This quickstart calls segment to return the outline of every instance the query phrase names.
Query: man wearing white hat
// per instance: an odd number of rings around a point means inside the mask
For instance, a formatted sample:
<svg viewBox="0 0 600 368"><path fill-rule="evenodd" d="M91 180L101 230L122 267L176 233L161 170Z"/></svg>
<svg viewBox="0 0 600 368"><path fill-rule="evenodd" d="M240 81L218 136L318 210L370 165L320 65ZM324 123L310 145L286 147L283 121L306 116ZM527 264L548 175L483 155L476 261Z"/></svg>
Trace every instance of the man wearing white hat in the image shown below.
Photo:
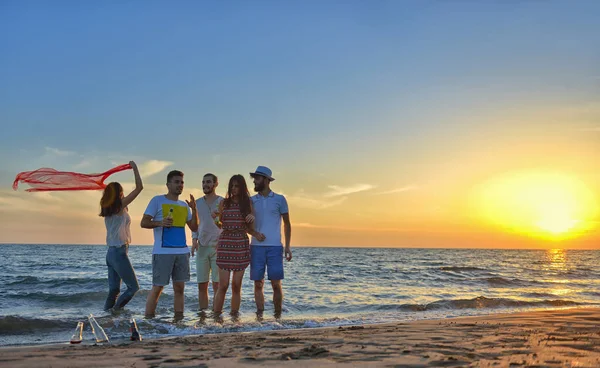
<svg viewBox="0 0 600 368"><path fill-rule="evenodd" d="M275 180L270 169L264 166L258 166L256 170L249 175L253 178L254 190L258 193L252 197L255 219L254 226L256 231L265 235L265 239L261 241L252 236L251 245L251 255L250 276L254 283L255 300L258 314L264 312L264 281L265 269L273 288L273 300L276 317L281 314L283 297L282 284L284 277L283 256L291 262L292 254L290 243L291 239L291 226L287 201L284 196L273 192L270 188L270 183ZM285 246L283 246L281 238L281 227L282 219L284 224Z"/></svg>

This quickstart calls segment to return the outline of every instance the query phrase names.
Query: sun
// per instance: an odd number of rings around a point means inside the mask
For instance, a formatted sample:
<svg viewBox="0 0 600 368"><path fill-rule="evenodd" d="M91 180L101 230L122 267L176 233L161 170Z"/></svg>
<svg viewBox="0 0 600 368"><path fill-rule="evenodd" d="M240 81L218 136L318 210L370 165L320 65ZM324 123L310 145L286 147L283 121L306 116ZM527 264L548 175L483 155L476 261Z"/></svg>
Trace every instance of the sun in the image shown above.
<svg viewBox="0 0 600 368"><path fill-rule="evenodd" d="M560 173L532 171L506 174L487 181L475 189L474 205L478 215L485 221L501 227L506 230L523 234L550 239L563 239L577 236L594 226L594 221L598 214L597 202L594 193L581 181L572 176Z"/></svg>
<svg viewBox="0 0 600 368"><path fill-rule="evenodd" d="M566 233L575 227L579 221L575 219L571 218L571 216L559 213L554 214L550 213L551 214L541 215L539 221L536 222L536 224L541 230L546 231L555 235L558 235Z"/></svg>

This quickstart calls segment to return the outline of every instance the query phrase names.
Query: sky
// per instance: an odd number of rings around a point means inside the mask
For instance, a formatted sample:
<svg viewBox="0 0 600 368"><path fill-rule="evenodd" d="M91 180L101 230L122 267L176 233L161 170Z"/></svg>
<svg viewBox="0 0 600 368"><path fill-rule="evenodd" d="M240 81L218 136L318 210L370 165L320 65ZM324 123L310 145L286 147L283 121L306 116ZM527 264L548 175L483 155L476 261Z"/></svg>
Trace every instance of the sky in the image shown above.
<svg viewBox="0 0 600 368"><path fill-rule="evenodd" d="M209 171L220 177L219 194L224 195L229 177L239 173L247 176L260 164L273 169L273 191L286 195L290 208L293 246L525 248L600 248L600 4L596 1L249 1L101 1L5 1L0 3L0 243L104 244L106 233L99 213L100 192L28 193L26 183L13 192L11 185L17 173L45 167L92 174L132 160L141 167L145 189L131 207L133 244L152 244L152 231L139 228L139 221L151 196L165 193L166 173L174 168L185 172L184 197L201 194L201 177ZM133 174L129 170L110 177L132 190Z"/></svg>

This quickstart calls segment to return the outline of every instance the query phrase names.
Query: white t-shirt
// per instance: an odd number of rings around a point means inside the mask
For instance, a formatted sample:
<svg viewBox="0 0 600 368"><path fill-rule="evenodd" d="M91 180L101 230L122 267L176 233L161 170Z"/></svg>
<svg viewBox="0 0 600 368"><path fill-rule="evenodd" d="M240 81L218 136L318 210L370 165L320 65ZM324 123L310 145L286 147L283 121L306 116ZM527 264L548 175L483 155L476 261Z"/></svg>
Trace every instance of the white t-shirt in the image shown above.
<svg viewBox="0 0 600 368"><path fill-rule="evenodd" d="M154 228L154 241L153 254L186 254L190 252L186 242L186 234L185 229L186 223L192 219L192 213L190 208L186 202L180 200L174 201L167 199L165 195L159 195L152 198L147 208L143 214L152 216L153 221L162 221L165 214L173 216L173 224L170 228L162 227L158 227Z"/></svg>
<svg viewBox="0 0 600 368"><path fill-rule="evenodd" d="M281 231L282 215L289 212L287 201L283 195L277 194L272 191L265 197L260 194L257 194L251 197L255 214L255 222L254 226L256 231L265 235L266 239L261 242L252 236L251 246L282 246Z"/></svg>

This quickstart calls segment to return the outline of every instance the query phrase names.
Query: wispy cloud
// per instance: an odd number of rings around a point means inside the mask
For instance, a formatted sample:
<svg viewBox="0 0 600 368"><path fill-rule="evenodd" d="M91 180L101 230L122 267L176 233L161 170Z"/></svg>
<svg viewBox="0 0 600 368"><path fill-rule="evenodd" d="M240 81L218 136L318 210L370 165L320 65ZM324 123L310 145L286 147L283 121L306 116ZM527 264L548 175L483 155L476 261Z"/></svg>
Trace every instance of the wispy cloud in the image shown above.
<svg viewBox="0 0 600 368"><path fill-rule="evenodd" d="M323 195L327 198L342 196L346 196L352 194L370 190L377 187L375 185L367 184L356 184L344 187L335 185L330 185L327 187L331 190Z"/></svg>
<svg viewBox="0 0 600 368"><path fill-rule="evenodd" d="M167 193L167 188L165 184L154 184L144 183L144 189L141 196L152 196ZM189 200L189 194L193 194L196 199L204 195L202 189L200 188L184 186L184 190L182 195L180 196L179 200ZM128 192L132 191L135 187L135 182L121 182L124 192Z"/></svg>
<svg viewBox="0 0 600 368"><path fill-rule="evenodd" d="M332 230L344 231L359 232L412 232L417 231L414 229L392 228L375 228L359 227L351 226L353 227L341 226L317 225L309 223L294 223L293 226L295 227L315 229Z"/></svg>
<svg viewBox="0 0 600 368"><path fill-rule="evenodd" d="M323 198L319 196L310 196L306 194L303 190L301 190L293 195L284 194L288 202L294 206L307 209L311 209L320 210L330 208L341 204L347 200L347 197L343 197L332 199L327 198Z"/></svg>
<svg viewBox="0 0 600 368"><path fill-rule="evenodd" d="M189 194L191 194L197 199L203 196L204 194L202 189L200 188L192 188L194 187L189 188L185 187L183 195L179 198L182 200L189 200Z"/></svg>
<svg viewBox="0 0 600 368"><path fill-rule="evenodd" d="M598 126L593 126L585 127L577 129L578 131L583 132L600 132L600 125Z"/></svg>
<svg viewBox="0 0 600 368"><path fill-rule="evenodd" d="M0 191L0 212L8 213L12 213L19 217L23 213L40 213L51 214L51 216L67 216L78 217L86 215L85 211L79 209L79 204L72 200L75 196L68 193L52 193L42 192L36 193L14 192ZM67 198L72 199L66 202L62 198Z"/></svg>
<svg viewBox="0 0 600 368"><path fill-rule="evenodd" d="M32 195L32 196L40 200L48 202L63 202L63 199L55 196L52 193L48 192L35 192L30 194Z"/></svg>
<svg viewBox="0 0 600 368"><path fill-rule="evenodd" d="M71 156L77 154L73 151L63 150L56 148L46 146L45 148L46 154L52 155L56 156L61 157Z"/></svg>
<svg viewBox="0 0 600 368"><path fill-rule="evenodd" d="M399 193L410 191L418 189L419 188L415 185L408 185L410 186L406 186L389 190L381 192L375 193L375 195L383 195Z"/></svg>
<svg viewBox="0 0 600 368"><path fill-rule="evenodd" d="M125 155L120 154L97 152L91 152L84 154L72 151L46 146L44 155L41 159L43 164L48 162L65 167L69 167L73 170L77 171L82 170L93 170L97 171L105 169L107 165L120 165L129 161ZM160 173L166 168L174 164L170 161L156 160L152 159L141 163L138 163L144 160L137 161L140 173L144 178Z"/></svg>
<svg viewBox="0 0 600 368"><path fill-rule="evenodd" d="M164 184L153 184L145 183L143 184L144 188L142 193L147 194L151 194L153 195L162 193L167 191L166 185ZM135 183L133 182L121 182L124 191L132 191L135 187Z"/></svg>
<svg viewBox="0 0 600 368"><path fill-rule="evenodd" d="M370 190L377 187L375 185L369 184L357 184L345 187L334 185L328 185L329 191L323 194L309 195L305 193L303 189L301 189L293 195L286 195L286 197L290 203L301 208L320 210L329 208L340 205L346 201L349 195Z"/></svg>
<svg viewBox="0 0 600 368"><path fill-rule="evenodd" d="M97 161L96 160L84 159L82 159L79 163L74 165L73 168L76 170L87 168L93 165L93 161Z"/></svg>
<svg viewBox="0 0 600 368"><path fill-rule="evenodd" d="M169 166L173 164L173 162L167 161L153 160L149 160L140 165L139 166L140 174L144 177L148 177L159 173Z"/></svg>
<svg viewBox="0 0 600 368"><path fill-rule="evenodd" d="M102 170L106 165L108 157L100 153L90 153L84 154L77 152L51 147L45 147L45 154L41 157L42 165L50 163L61 169L77 171L90 170L98 172Z"/></svg>
<svg viewBox="0 0 600 368"><path fill-rule="evenodd" d="M368 234L377 233L412 233L421 234L425 231L419 227L387 227L383 228L371 227L342 226L330 225L320 225L309 223L293 223L293 227L321 230L352 232L363 232ZM469 234L480 233L487 234L485 232L457 227L457 228L436 229L435 231L426 231L431 234Z"/></svg>

